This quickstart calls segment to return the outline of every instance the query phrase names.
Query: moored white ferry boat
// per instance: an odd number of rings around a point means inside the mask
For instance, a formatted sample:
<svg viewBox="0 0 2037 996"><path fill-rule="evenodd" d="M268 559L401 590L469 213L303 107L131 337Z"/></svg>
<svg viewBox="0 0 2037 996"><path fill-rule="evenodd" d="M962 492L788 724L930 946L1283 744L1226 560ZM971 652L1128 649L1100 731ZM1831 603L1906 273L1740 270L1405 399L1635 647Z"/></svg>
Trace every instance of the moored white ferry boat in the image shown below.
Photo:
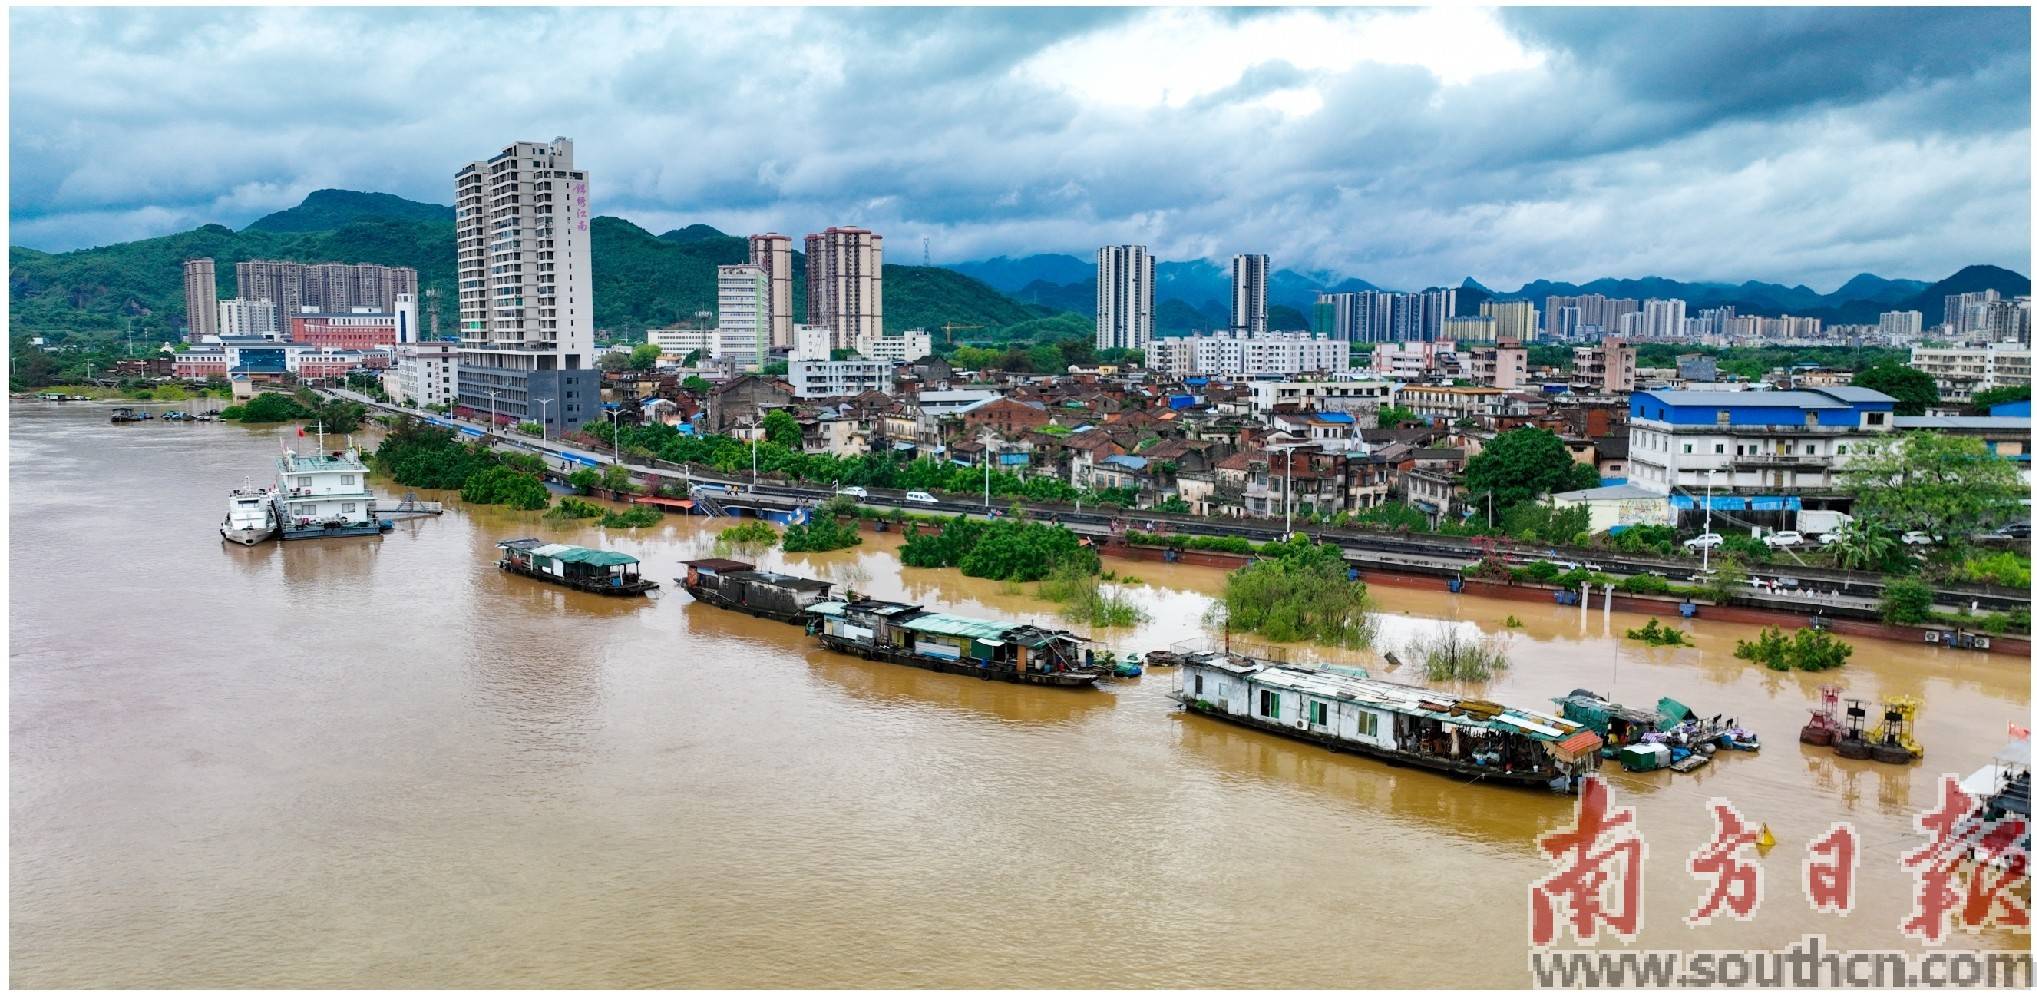
<svg viewBox="0 0 2037 996"><path fill-rule="evenodd" d="M356 450L306 456L287 450L279 459L274 503L283 540L376 534L393 529L393 523L374 516L375 497L366 485L368 471Z"/></svg>
<svg viewBox="0 0 2037 996"><path fill-rule="evenodd" d="M221 535L227 540L246 546L257 544L273 537L279 528L273 490L244 485L230 493L225 517L220 526Z"/></svg>

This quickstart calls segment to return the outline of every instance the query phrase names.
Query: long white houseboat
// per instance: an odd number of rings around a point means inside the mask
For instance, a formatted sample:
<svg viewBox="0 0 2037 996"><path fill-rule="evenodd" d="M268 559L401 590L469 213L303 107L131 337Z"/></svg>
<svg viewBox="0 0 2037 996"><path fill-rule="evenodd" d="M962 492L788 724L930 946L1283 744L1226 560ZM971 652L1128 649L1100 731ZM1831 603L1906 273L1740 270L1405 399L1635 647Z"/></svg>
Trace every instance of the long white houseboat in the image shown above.
<svg viewBox="0 0 2037 996"><path fill-rule="evenodd" d="M1220 652L1181 655L1174 696L1188 711L1325 746L1478 781L1573 792L1581 776L1599 767L1601 737L1580 724L1551 715L1373 678L1355 669L1330 670L1263 661Z"/></svg>
<svg viewBox="0 0 2037 996"><path fill-rule="evenodd" d="M375 517L375 497L367 485L368 472L356 449L306 456L287 449L278 460L278 481L274 499L282 538L286 540L343 536L371 535L390 530L394 523Z"/></svg>

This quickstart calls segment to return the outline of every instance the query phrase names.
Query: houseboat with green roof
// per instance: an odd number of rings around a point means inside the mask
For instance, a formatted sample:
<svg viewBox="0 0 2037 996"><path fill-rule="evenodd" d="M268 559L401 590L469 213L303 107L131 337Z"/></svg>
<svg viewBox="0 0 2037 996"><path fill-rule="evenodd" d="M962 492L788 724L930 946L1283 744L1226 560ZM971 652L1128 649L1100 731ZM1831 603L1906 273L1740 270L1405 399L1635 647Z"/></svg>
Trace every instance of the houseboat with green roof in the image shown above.
<svg viewBox="0 0 2037 996"><path fill-rule="evenodd" d="M1085 640L1067 631L1049 630L1028 624L974 618L928 611L919 605L870 599L823 601L808 607L808 631L831 650L945 673L1034 685L1076 688L1092 686L1103 673L1093 662Z"/></svg>
<svg viewBox="0 0 2037 996"><path fill-rule="evenodd" d="M502 570L589 593L617 597L642 596L659 588L658 583L642 579L639 559L625 554L562 544L552 544L536 538L506 540L496 544L505 551L497 566Z"/></svg>
<svg viewBox="0 0 2037 996"><path fill-rule="evenodd" d="M1328 669L1262 661L1223 652L1180 654L1173 697L1191 712L1348 752L1480 782L1573 792L1582 776L1599 768L1601 737L1581 724L1548 714L1377 679L1356 668Z"/></svg>

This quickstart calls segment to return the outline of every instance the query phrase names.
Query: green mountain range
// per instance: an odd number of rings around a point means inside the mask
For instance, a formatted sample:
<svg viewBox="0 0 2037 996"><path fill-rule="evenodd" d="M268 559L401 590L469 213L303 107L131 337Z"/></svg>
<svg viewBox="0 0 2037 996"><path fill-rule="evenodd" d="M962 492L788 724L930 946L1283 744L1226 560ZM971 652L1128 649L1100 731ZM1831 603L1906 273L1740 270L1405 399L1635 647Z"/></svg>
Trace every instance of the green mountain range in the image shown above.
<svg viewBox="0 0 2037 996"><path fill-rule="evenodd" d="M270 214L237 231L217 225L150 239L56 254L10 247L10 332L129 331L160 340L172 337L185 321L181 263L196 256L215 259L220 296L234 297L233 262L251 259L373 263L415 267L446 335L457 326L452 208L383 194L329 189L312 192L298 206ZM979 326L961 331L955 342L998 343L1052 335L1093 336L1095 289L1093 263L1073 256L1045 254L936 267L885 265L884 305L887 329ZM657 236L618 217L598 217L591 222L596 328L622 340L716 309L716 266L746 260L746 241L698 223ZM1970 266L1935 284L1860 274L1831 294L1767 283L1688 283L1656 277L1575 284L1537 279L1512 292L1492 291L1467 278L1459 293L1458 313L1471 314L1486 297L1540 299L1548 295L1596 292L1625 297L1681 297L1695 310L1731 303L1747 314L1796 313L1838 322L1872 322L1880 311L1915 308L1929 325L1939 321L1944 294L1993 288L2005 295L2029 294L2029 278L1994 266ZM1227 324L1227 277L1223 268L1200 260L1156 265L1156 327L1163 335ZM1317 291L1369 289L1365 281L1281 270L1268 283L1273 328L1303 328ZM794 311L804 313L803 254L795 253Z"/></svg>
<svg viewBox="0 0 2037 996"><path fill-rule="evenodd" d="M449 335L458 323L452 209L381 194L321 189L295 207L263 217L237 232L219 224L145 240L56 254L10 247L10 332L134 330L156 339L171 338L184 323L182 261L200 256L215 259L219 296L235 296L233 263L253 259L384 264L417 268L422 288L439 292L426 306L438 308L441 332ZM700 224L656 236L618 217L596 217L591 224L596 328L623 339L716 309L716 266L747 261L747 241ZM957 341L996 341L1023 333L1019 327L1056 314L1056 309L1021 303L964 274L936 267L885 265L884 299L887 329L936 328L946 322L983 327L965 332ZM803 254L795 253L794 309L804 309Z"/></svg>

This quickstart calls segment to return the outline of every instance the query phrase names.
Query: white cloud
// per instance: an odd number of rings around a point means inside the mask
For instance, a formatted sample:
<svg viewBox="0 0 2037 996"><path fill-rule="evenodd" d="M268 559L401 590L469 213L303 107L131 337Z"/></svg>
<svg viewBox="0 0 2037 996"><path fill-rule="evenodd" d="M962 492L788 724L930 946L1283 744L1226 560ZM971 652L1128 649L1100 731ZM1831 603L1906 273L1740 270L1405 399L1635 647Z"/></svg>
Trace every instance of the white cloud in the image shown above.
<svg viewBox="0 0 2037 996"><path fill-rule="evenodd" d="M869 223L912 251L929 237L936 261L1045 251L1087 255L1099 243L1142 240L1170 260L1269 251L1277 266L1358 276L1390 286L1656 274L1691 279L1806 281L1825 290L1859 270L1930 279L1971 261L2028 268L2030 187L2028 17L2016 11L1654 11L1572 11L1390 10L490 9L19 9L12 12L11 217L16 244L61 249L176 231L211 221L240 226L321 186L367 189L446 204L456 168L513 140L569 135L595 180L595 207L658 231L693 222L798 235L837 223ZM1913 38L1926 50L1887 55L1901 71L1872 71L1892 38Z"/></svg>

